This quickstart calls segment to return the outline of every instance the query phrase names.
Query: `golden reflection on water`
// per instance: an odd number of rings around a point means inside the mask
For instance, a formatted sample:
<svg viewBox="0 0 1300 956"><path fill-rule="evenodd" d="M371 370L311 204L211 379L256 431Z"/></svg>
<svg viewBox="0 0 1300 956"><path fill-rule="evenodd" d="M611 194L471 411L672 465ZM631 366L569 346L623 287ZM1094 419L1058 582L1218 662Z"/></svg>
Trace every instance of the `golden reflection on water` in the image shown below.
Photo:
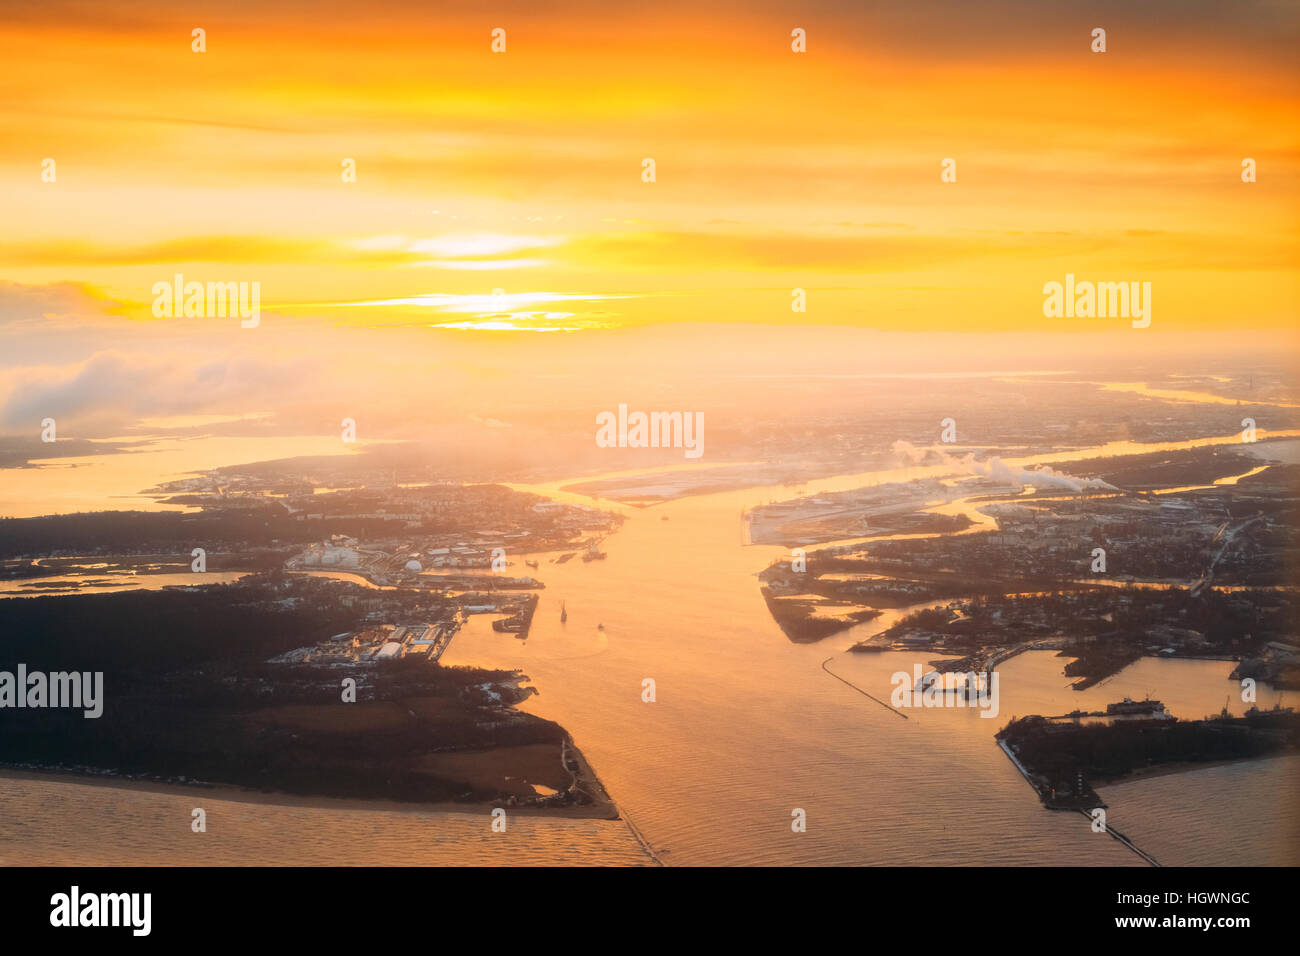
<svg viewBox="0 0 1300 956"><path fill-rule="evenodd" d="M17 517L105 510L193 511L198 509L164 505L140 492L165 482L206 470L243 463L299 456L350 454L360 450L366 443L345 444L336 436L237 438L204 436L190 439L133 437L119 440L144 442L139 448L124 452L33 461L34 467L5 469L0 487L0 516Z"/></svg>
<svg viewBox="0 0 1300 956"><path fill-rule="evenodd" d="M830 655L835 672L887 700L892 673L925 661L927 655L844 653L850 645L893 624L906 607L810 646L790 643L769 616L754 574L786 553L780 547L745 545L741 514L758 503L792 495L785 486L695 496L648 509L624 509L628 521L603 543L607 561L541 565L538 575L546 582L528 640L493 632L486 617L473 617L452 642L442 663L523 668L539 692L524 707L565 726L627 816L669 864L1142 864L1114 840L1091 832L1085 817L1048 812L992 740L994 732L1015 714L1093 709L1121 696L1158 696L1182 717L1217 711L1233 688L1230 662L1143 660L1086 693L1070 691L1059 658L1049 652L1027 652L1000 666L999 717L987 720L971 709L913 710L905 721L828 676L819 664ZM452 817L275 807L241 815L220 854L260 860L270 830L278 860L368 862L382 846L391 862L492 860L499 849L477 820L464 828ZM1142 782L1143 817L1133 827L1159 844L1163 863L1195 860L1208 827L1228 841L1234 830L1288 817L1283 761L1263 761L1238 783L1232 800L1244 809L1230 816L1183 805L1178 775ZM20 826L37 832L0 833L0 846L19 836L57 856L57 834L78 834L123 820L114 846L129 855L121 834L156 833L164 809L152 798L80 794L64 814L49 806L49 794L5 782L11 800L40 800L43 812ZM509 862L618 862L636 843L623 825L535 819L513 831ZM805 495L944 473L943 467L895 469L805 483ZM1076 453L1072 460L1153 448L1125 442ZM592 499L560 491L562 482L523 489L588 505ZM1160 808L1180 807L1177 832L1162 829ZM790 830L793 809L807 811L808 832ZM1179 448L1228 443L1220 438L1167 444ZM189 843L155 850L186 857ZM655 702L642 699L647 679L654 681ZM1015 461L1063 460L1060 453Z"/></svg>

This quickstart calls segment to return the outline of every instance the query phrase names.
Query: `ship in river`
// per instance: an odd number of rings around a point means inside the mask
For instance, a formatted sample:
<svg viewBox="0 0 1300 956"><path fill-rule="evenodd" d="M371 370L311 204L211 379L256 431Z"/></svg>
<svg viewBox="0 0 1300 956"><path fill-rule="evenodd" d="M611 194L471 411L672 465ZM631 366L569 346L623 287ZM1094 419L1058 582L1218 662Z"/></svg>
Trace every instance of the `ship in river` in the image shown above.
<svg viewBox="0 0 1300 956"><path fill-rule="evenodd" d="M1165 705L1157 700L1146 699L1141 701L1135 701L1126 696L1122 701L1108 704L1106 710L1106 716L1159 715L1166 711Z"/></svg>
<svg viewBox="0 0 1300 956"><path fill-rule="evenodd" d="M567 622L567 609L564 602L562 602L562 609L560 619L561 623Z"/></svg>

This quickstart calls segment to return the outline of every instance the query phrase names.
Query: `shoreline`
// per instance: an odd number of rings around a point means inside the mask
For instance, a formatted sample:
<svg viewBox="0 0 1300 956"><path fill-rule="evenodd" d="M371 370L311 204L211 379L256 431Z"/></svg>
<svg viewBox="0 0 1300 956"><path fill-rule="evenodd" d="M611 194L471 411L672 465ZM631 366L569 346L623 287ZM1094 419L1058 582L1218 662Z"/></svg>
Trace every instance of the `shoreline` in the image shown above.
<svg viewBox="0 0 1300 956"><path fill-rule="evenodd" d="M1095 791L1101 788L1113 788L1154 778L1225 766L1246 764L1300 757L1300 750L1285 750L1274 754L1240 758L1228 758L1206 761L1170 761L1128 771L1122 776L1088 781ZM1004 739L995 736L997 745L1011 761L1031 788L1041 797L1029 770L1014 753ZM1069 809L1056 807L1046 807L1050 809Z"/></svg>
<svg viewBox="0 0 1300 956"><path fill-rule="evenodd" d="M513 815L559 819L588 819L626 822L594 773L587 782L590 788L592 780L599 794L594 804L568 807L511 807L502 802L418 802L296 794L279 791L262 791L230 784L193 781L179 783L60 769L23 768L0 765L0 780L8 779L78 784L175 796L204 794L218 800L255 805L269 805L316 809L359 811L385 811L447 815L456 814L473 816L488 813L499 807ZM581 765L590 772L584 758Z"/></svg>
<svg viewBox="0 0 1300 956"><path fill-rule="evenodd" d="M1285 759L1289 757L1300 757L1300 751L1284 751L1273 755L1243 758L1232 758L1200 762L1188 761L1175 761L1132 770L1120 777L1095 781L1094 788L1110 788L1158 777L1224 766L1254 763Z"/></svg>

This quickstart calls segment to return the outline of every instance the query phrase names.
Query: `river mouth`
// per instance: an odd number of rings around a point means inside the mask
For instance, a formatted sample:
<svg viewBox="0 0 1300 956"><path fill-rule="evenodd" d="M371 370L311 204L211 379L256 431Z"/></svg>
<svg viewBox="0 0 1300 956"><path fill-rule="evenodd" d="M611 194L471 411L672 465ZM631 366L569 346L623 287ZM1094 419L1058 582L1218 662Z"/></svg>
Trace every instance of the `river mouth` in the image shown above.
<svg viewBox="0 0 1300 956"><path fill-rule="evenodd" d="M787 549L748 543L743 514L768 500L945 473L943 467L890 469L793 485L764 486L672 499L650 508L620 508L625 524L602 541L606 561L555 563L556 554L512 554L512 559L537 559L545 586L527 640L492 631L492 615L471 615L441 662L522 669L538 692L520 707L561 724L571 735L623 813L663 863L681 865L1142 865L1142 861L1110 839L1096 839L1082 816L1047 812L994 742L993 732L1014 715L1092 710L1120 697L1159 696L1176 716L1196 718L1224 707L1231 662L1143 659L1086 692L1072 692L1053 651L1028 651L1002 664L999 715L984 719L976 709L941 708L910 713L905 721L824 672L825 660L836 675L887 701L893 675L936 658L923 652L847 653L851 646L889 627L914 607L902 607L812 644L792 644L771 619L755 574ZM1114 823L1167 864L1234 858L1237 845L1259 846L1258 828L1284 811L1279 795L1294 791L1300 760L1257 761L1249 774L1232 775L1234 813L1223 810L1222 769L1210 768L1114 786ZM357 817L394 860L440 861L417 833L434 827L449 845L476 846L478 831L445 817L422 818L419 827L379 811L351 810L337 827L355 830ZM528 848L519 859L562 860L570 837L595 861L628 862L636 855L600 827L623 825L532 820L518 830ZM331 818L326 810L280 808L287 831ZM39 802L71 785L2 783ZM556 484L513 486L554 498L592 504ZM978 511L980 493L938 506L988 522ZM281 858L320 863L304 851L279 846ZM807 832L790 830L795 809L807 813ZM1060 451L1022 459L1026 465L1061 460ZM1200 795L1198 807L1185 807L1180 795L1190 786ZM1262 457L1282 443L1265 442L1250 450ZM76 790L81 807L105 798ZM1229 437L1176 445L1232 444ZM1117 453L1108 445L1090 449L1094 457ZM1274 848L1260 850L1265 862L1279 862ZM1280 698L1264 687L1261 708ZM131 797L131 806L165 797Z"/></svg>
<svg viewBox="0 0 1300 956"><path fill-rule="evenodd" d="M483 629L460 634L444 662L521 667L540 691L524 706L569 728L625 811L669 864L1131 864L1135 860L1113 840L1092 840L1086 819L1042 811L1035 796L994 744L993 733L1014 715L1096 709L1121 697L1159 696L1176 716L1193 719L1219 711L1232 688L1232 662L1144 658L1085 692L1072 691L1054 651L1027 651L1002 665L1000 714L988 720L973 710L939 709L912 714L906 722L825 675L819 664L830 655L835 673L887 700L891 675L935 658L925 653L847 654L848 647L885 629L912 608L899 608L811 645L792 644L772 621L753 576L786 549L745 543L741 516L746 509L785 496L842 490L876 482L941 477L941 467L893 469L788 486L768 486L679 499L634 514L603 543L610 559L586 565L544 565L546 585L528 641L507 643ZM1216 826L1226 854L1235 826L1205 818L1205 829L1158 837L1169 863L1199 857L1192 845ZM1294 761L1273 761L1253 779L1252 799L1277 804L1276 787L1295 774ZM1068 454L1071 461L1151 451L1152 447L1113 443ZM590 503L558 483L517 487L554 498ZM1143 799L1177 801L1177 783L1146 782ZM1169 451L1237 442L1233 437L1160 444ZM808 811L808 833L791 834L788 821L794 807ZM1066 457L1058 452L1016 460L1026 466ZM644 681L654 680L655 702L643 701ZM1261 708L1284 697L1263 687ZM971 501L944 506L968 510L984 524ZM957 840L964 833L992 834L984 840ZM1240 714L1250 705L1233 700L1228 710Z"/></svg>

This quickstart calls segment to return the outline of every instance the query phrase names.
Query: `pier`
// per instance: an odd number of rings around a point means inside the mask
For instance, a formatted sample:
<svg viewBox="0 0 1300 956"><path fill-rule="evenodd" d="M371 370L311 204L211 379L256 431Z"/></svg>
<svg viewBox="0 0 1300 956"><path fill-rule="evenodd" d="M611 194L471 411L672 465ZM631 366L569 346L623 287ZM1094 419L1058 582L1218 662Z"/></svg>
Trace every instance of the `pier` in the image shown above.
<svg viewBox="0 0 1300 956"><path fill-rule="evenodd" d="M1143 850L1124 834L1113 828L1107 823L1103 831L1154 867L1162 866L1152 855ZM1016 756L1004 739L998 738L998 745L1042 800L1043 791L1028 770ZM1048 810L1075 810L1089 820L1091 826L1092 810L1081 806L1071 807L1053 806L1043 798L1044 805ZM1098 799L1097 806L1105 808L1105 804Z"/></svg>
<svg viewBox="0 0 1300 956"><path fill-rule="evenodd" d="M821 665L822 669L831 676L852 688L859 693L866 697L905 720L910 718L909 717L887 703L874 696L856 685L831 671L826 666L833 657L833 656L823 661Z"/></svg>

